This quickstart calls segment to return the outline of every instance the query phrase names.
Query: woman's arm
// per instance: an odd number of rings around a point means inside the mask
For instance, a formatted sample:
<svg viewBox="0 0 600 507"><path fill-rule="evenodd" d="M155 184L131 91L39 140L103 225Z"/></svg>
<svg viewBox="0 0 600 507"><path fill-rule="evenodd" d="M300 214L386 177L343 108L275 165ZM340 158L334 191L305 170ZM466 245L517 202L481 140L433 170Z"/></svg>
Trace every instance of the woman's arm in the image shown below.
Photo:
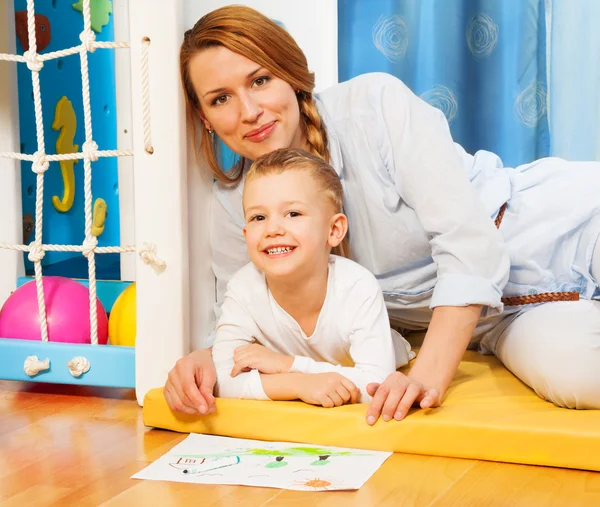
<svg viewBox="0 0 600 507"><path fill-rule="evenodd" d="M390 76L380 78L380 103L376 105L380 129L377 137L380 142L380 154L394 182L397 191L402 200L412 208L430 239L431 255L437 267L437 278L431 301L431 307L482 305L489 314L502 312L503 306L501 302L502 290L508 280L510 262L506 245L469 178L460 158L444 114L415 95L399 80Z"/></svg>
<svg viewBox="0 0 600 507"><path fill-rule="evenodd" d="M440 402L454 376L471 339L482 309L481 305L471 305L466 307L436 307L433 311L432 318L422 346L412 368L409 373L410 377L438 390ZM411 400L408 406L409 408L415 400Z"/></svg>
<svg viewBox="0 0 600 507"><path fill-rule="evenodd" d="M403 419L412 405L417 401L423 409L439 405L453 377L471 339L482 309L481 305L472 305L464 307L435 307L432 318L422 346L412 368L407 376L399 372L392 373L381 385L370 385L369 390L374 396L367 413L367 423L372 424L382 415L384 420Z"/></svg>

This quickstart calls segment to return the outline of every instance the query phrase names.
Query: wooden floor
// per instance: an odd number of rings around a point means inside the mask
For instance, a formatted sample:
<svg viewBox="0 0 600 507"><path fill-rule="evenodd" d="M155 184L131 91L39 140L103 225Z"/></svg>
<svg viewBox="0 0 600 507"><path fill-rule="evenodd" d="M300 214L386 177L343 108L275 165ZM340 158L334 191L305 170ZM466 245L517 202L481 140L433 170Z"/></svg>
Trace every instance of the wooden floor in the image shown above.
<svg viewBox="0 0 600 507"><path fill-rule="evenodd" d="M483 507L506 506L559 507L600 506L600 474L588 472L410 455L396 454L390 458L358 492L300 492L261 488L195 485L129 479L132 475L166 452L186 435L145 428L132 391L0 381L0 506L148 506L280 506L430 506Z"/></svg>

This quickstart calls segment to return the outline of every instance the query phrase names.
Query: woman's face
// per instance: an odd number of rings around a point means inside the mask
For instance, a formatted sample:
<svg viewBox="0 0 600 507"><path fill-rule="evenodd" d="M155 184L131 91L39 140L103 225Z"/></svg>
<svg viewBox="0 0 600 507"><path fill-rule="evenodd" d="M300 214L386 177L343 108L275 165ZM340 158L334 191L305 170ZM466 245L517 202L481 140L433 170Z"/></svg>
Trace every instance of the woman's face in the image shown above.
<svg viewBox="0 0 600 507"><path fill-rule="evenodd" d="M274 76L271 72L245 57L220 46L204 50L191 58L189 65L189 72L191 80L201 105L201 116L206 127L213 130L228 147L236 153L251 160L255 159L264 154L280 148L306 148L306 142L301 127L299 106L295 91L287 82Z"/></svg>

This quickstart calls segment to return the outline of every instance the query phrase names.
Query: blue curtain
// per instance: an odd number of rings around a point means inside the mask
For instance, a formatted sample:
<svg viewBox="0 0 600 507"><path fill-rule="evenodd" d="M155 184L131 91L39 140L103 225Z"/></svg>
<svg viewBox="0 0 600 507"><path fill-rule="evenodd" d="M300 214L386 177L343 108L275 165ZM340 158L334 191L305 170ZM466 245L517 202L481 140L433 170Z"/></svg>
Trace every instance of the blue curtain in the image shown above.
<svg viewBox="0 0 600 507"><path fill-rule="evenodd" d="M600 2L596 0L546 0L549 55L549 96L548 113L550 124L550 154L573 160L600 160Z"/></svg>
<svg viewBox="0 0 600 507"><path fill-rule="evenodd" d="M546 8L544 0L339 0L339 76L341 82L366 72L383 71L399 77L418 95L444 112L449 120L454 139L470 152L485 149L498 153L506 166L515 166L550 154L548 115L547 85Z"/></svg>

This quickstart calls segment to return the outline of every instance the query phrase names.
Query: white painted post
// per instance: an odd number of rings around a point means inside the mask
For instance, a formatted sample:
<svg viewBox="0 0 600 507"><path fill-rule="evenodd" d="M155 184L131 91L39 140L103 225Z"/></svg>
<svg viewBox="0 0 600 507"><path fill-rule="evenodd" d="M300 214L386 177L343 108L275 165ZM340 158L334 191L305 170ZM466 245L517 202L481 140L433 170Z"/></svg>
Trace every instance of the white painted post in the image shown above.
<svg viewBox="0 0 600 507"><path fill-rule="evenodd" d="M0 243L23 244L20 161L13 159L0 157ZM17 83L17 65L25 64L5 61L0 61L0 152L20 152L20 146ZM24 274L23 254L15 251L0 249L0 308L12 290L16 289L16 278ZM14 5L12 1L6 1L0 9L0 53L16 54Z"/></svg>
<svg viewBox="0 0 600 507"><path fill-rule="evenodd" d="M144 242L156 245L156 255L166 263L166 269L160 274L144 263L138 254L136 261L137 307L136 365L136 393L139 404L149 389L163 385L168 372L179 358L189 351L189 286L186 128L182 90L179 81L178 52L184 30L182 0L130 0L130 26L134 169L135 232L138 251L144 249ZM149 115L153 153L147 153L144 148L144 132L142 94L142 44L145 37L151 41L148 51L149 73Z"/></svg>

